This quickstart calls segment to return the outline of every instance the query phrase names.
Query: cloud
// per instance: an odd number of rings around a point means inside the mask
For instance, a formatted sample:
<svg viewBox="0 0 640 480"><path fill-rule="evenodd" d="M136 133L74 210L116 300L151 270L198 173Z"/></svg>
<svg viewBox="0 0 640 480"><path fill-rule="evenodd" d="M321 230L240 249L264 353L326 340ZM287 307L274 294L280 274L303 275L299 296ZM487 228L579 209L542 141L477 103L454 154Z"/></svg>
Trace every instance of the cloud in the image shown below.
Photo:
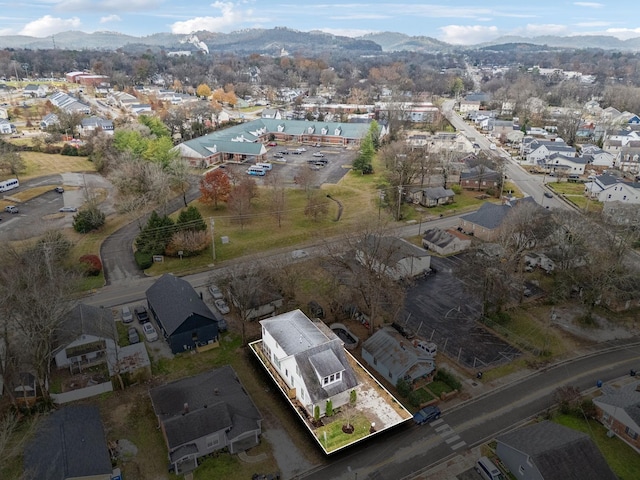
<svg viewBox="0 0 640 480"><path fill-rule="evenodd" d="M606 30L606 34L614 36L622 40L627 40L632 38L636 38L640 37L640 28L631 29L629 28L610 28Z"/></svg>
<svg viewBox="0 0 640 480"><path fill-rule="evenodd" d="M468 45L480 43L494 39L499 36L499 31L497 27L493 26L471 26L450 25L439 28L444 34L440 36L440 40L451 44L460 45Z"/></svg>
<svg viewBox="0 0 640 480"><path fill-rule="evenodd" d="M46 14L45 16L26 24L19 34L24 35L38 37L46 37L59 32L78 29L81 25L81 20L77 17L73 17L69 19L56 18Z"/></svg>
<svg viewBox="0 0 640 480"><path fill-rule="evenodd" d="M524 29L520 29L517 33L525 36L537 36L552 35L563 36L567 35L571 33L566 25L552 24L527 24Z"/></svg>
<svg viewBox="0 0 640 480"><path fill-rule="evenodd" d="M604 4L593 2L574 2L574 5L581 7L590 8L601 8L605 6Z"/></svg>
<svg viewBox="0 0 640 480"><path fill-rule="evenodd" d="M118 22L122 20L121 19L118 15L113 14L111 15L100 18L100 23Z"/></svg>
<svg viewBox="0 0 640 480"><path fill-rule="evenodd" d="M252 10L242 11L237 9L237 5L231 2L224 2L218 1L210 5L215 9L219 9L221 15L216 17L212 16L197 17L184 21L175 22L171 26L172 33L177 34L189 34L198 31L205 30L214 32L229 29L229 27L251 21Z"/></svg>
<svg viewBox="0 0 640 480"><path fill-rule="evenodd" d="M66 12L72 11L77 12L81 11L96 12L104 12L115 11L119 12L140 10L141 11L154 11L158 9L163 1L159 0L103 0L99 1L93 0L63 0L55 3L55 10Z"/></svg>

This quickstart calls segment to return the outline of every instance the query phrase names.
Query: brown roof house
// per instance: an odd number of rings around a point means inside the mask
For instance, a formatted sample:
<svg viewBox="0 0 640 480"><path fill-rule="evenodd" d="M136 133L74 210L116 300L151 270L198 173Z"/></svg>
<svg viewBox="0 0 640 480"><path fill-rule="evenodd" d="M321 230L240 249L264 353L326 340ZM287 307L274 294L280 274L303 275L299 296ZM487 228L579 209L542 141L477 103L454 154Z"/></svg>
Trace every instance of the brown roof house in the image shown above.
<svg viewBox="0 0 640 480"><path fill-rule="evenodd" d="M244 451L259 444L262 416L241 383L232 367L227 365L220 368L198 375L179 380L154 388L150 392L151 400L167 445L170 463L176 473L183 473L195 469L199 458L227 447L232 454Z"/></svg>
<svg viewBox="0 0 640 480"><path fill-rule="evenodd" d="M616 476L611 470L598 448L587 434L572 429L549 421L545 421L524 427L497 437L496 453L500 459L516 478L523 480L617 480Z"/></svg>

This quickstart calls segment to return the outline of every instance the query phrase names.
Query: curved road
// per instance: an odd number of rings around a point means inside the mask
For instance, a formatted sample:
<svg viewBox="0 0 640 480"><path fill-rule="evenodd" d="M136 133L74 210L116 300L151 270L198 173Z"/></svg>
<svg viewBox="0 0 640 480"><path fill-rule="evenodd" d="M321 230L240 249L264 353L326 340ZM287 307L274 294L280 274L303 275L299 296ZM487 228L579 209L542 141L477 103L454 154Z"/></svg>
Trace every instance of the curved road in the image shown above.
<svg viewBox="0 0 640 480"><path fill-rule="evenodd" d="M121 228L106 238L101 247L100 254L103 264L106 285L117 283L121 285L130 285L132 280L145 278L144 272L140 270L134 259L133 252L133 243L140 230L139 225L144 226L151 213L147 213L135 221ZM181 194L167 203L166 211L171 212L182 209L185 205ZM194 177L186 194L187 204L200 196L199 189Z"/></svg>

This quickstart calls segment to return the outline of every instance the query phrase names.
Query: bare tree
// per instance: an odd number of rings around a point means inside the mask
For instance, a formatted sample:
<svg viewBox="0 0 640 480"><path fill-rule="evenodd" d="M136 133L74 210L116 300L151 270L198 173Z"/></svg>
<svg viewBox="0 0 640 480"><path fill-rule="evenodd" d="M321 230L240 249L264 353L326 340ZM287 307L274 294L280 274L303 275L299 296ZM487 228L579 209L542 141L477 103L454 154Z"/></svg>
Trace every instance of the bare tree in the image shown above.
<svg viewBox="0 0 640 480"><path fill-rule="evenodd" d="M266 182L268 189L270 208L271 215L277 220L279 229L282 225L282 220L286 211L286 191L283 178L276 172L271 172Z"/></svg>
<svg viewBox="0 0 640 480"><path fill-rule="evenodd" d="M240 224L242 229L249 220L252 207L251 200L257 196L257 185L253 179L243 178L237 185L233 186L229 194L227 203L232 216L233 220Z"/></svg>
<svg viewBox="0 0 640 480"><path fill-rule="evenodd" d="M254 263L247 268L246 266L230 269L227 287L233 304L238 310L240 315L242 344L247 345L247 336L246 329L247 323L251 321L251 311L255 307L259 297L258 293L267 282L267 277L261 263Z"/></svg>
<svg viewBox="0 0 640 480"><path fill-rule="evenodd" d="M398 252L397 243L391 241L385 226L380 224L364 224L359 226L356 233L346 236L342 242L327 244L326 252L329 263L340 272L346 278L355 297L359 298L364 304L370 317L370 333L374 332L375 325L380 324L383 319L393 317L404 303L404 290L400 284L387 274L387 268L395 263L392 259Z"/></svg>

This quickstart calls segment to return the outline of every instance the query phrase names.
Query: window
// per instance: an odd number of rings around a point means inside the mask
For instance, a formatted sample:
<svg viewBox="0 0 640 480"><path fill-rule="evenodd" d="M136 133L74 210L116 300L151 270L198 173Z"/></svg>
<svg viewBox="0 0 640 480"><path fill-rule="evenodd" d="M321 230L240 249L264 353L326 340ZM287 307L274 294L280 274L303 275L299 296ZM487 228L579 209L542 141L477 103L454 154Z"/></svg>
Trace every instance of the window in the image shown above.
<svg viewBox="0 0 640 480"><path fill-rule="evenodd" d="M334 373L333 375L332 373L329 378L329 381L332 382L334 381L335 377Z"/></svg>
<svg viewBox="0 0 640 480"><path fill-rule="evenodd" d="M323 385L327 385L329 381L328 377L324 377L323 381Z"/></svg>
<svg viewBox="0 0 640 480"><path fill-rule="evenodd" d="M206 439L206 444L207 448L213 448L219 445L219 438L218 433L214 435L208 436Z"/></svg>
<svg viewBox="0 0 640 480"><path fill-rule="evenodd" d="M525 471L524 467L521 464L519 467L519 471L520 475L524 475Z"/></svg>
<svg viewBox="0 0 640 480"><path fill-rule="evenodd" d="M336 373L336 380L340 380L341 376L341 372L337 372L339 373Z"/></svg>
<svg viewBox="0 0 640 480"><path fill-rule="evenodd" d="M634 440L635 440L638 438L638 434L632 429L630 427L626 427L625 432L628 436Z"/></svg>

